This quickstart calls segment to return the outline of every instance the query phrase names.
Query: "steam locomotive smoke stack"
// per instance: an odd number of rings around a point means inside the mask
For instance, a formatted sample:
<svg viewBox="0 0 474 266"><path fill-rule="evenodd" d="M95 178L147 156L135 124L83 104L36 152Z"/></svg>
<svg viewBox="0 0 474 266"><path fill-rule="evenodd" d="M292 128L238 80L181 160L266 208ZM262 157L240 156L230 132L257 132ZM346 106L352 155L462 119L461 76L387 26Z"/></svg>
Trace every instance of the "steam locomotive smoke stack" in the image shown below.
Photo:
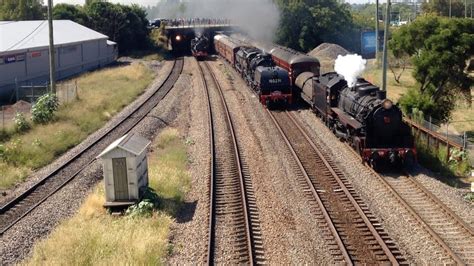
<svg viewBox="0 0 474 266"><path fill-rule="evenodd" d="M347 82L349 87L353 87L357 81L357 77L361 75L365 69L366 65L366 60L359 55L355 54L349 54L345 56L338 55L338 56L335 62L335 70L338 74L342 75Z"/></svg>

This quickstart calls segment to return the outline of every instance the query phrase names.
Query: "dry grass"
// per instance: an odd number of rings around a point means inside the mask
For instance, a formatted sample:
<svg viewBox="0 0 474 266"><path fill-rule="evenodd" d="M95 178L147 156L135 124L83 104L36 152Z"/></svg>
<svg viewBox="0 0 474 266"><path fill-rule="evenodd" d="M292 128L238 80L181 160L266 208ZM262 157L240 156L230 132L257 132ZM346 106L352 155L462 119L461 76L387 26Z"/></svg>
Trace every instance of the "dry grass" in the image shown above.
<svg viewBox="0 0 474 266"><path fill-rule="evenodd" d="M25 263L32 265L90 265L94 264L105 265L151 265L162 264L166 255L170 252L172 247L168 243L169 229L173 219L169 214L169 205L161 204L159 209L154 211L151 217L140 216L132 218L130 216L114 217L108 214L102 206L105 200L102 182L82 205L77 215L70 219L61 223L51 235L37 244L34 249L33 256ZM184 194L189 188L189 175L187 171L187 159L185 146L179 138L177 130L173 129L165 129L154 142L152 146L154 151L148 154L150 187L156 191L161 201L165 202L169 199L181 199L175 202L175 206L179 206L182 201Z"/></svg>
<svg viewBox="0 0 474 266"><path fill-rule="evenodd" d="M61 106L57 113L57 119L52 123L45 125L36 125L30 130L24 134L17 133L10 136L8 140L0 143L0 158L0 168L2 169L0 179L0 189L6 189L21 181L34 170L46 165L65 152L79 143L91 133L103 126L110 118L144 91L153 78L153 73L141 64L135 63L130 65L105 69L86 74L77 78L79 99L71 103Z"/></svg>
<svg viewBox="0 0 474 266"><path fill-rule="evenodd" d="M469 106L461 97L456 104L455 110L453 111L451 120L456 122L451 123L459 134L466 131L474 132L474 115L474 105ZM400 84L396 83L393 74L389 71L387 75L387 79L388 87L386 96L396 102L409 88L417 88L416 80L413 78L411 69L406 69L400 80ZM373 67L373 62L369 62L369 66L364 74L364 78L371 82L380 86L382 82L382 70ZM471 92L474 100L474 89Z"/></svg>

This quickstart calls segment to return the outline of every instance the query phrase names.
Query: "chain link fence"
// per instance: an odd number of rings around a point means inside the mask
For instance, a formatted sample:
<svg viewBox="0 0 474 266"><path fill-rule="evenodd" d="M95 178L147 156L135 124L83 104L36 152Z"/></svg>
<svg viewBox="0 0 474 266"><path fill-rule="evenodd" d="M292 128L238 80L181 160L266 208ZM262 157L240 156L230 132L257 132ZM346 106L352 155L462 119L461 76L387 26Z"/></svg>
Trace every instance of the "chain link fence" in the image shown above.
<svg viewBox="0 0 474 266"><path fill-rule="evenodd" d="M26 117L30 117L31 109L35 102L43 95L50 92L49 84L45 83L24 83L16 85L14 94L11 100L15 102L13 105L4 105L0 107L0 129L4 129L13 125L13 119L17 113L23 113ZM56 83L56 95L61 105L62 104L66 104L75 101L78 97L78 87L77 82L72 82Z"/></svg>

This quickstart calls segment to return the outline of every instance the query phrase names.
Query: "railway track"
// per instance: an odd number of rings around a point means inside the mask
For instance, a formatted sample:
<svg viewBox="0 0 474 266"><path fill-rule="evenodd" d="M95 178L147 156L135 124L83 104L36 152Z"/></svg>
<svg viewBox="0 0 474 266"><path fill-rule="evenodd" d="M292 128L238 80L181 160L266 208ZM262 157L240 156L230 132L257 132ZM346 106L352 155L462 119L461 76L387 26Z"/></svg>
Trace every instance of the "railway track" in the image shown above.
<svg viewBox="0 0 474 266"><path fill-rule="evenodd" d="M371 171L386 188L386 194L391 194L414 218L425 230L441 247L445 251L446 257L443 263L448 264L455 263L461 265L469 265L474 264L474 230L457 215L444 204L433 194L405 170L403 174L382 174L377 172L367 164L364 165ZM361 159L360 155L349 145L345 143L347 148L357 157Z"/></svg>
<svg viewBox="0 0 474 266"><path fill-rule="evenodd" d="M398 201L404 205L415 218L426 230L432 237L445 250L447 255L457 264L474 264L474 233L473 229L429 191L412 176L408 173L401 175L392 176L388 175L382 175L374 171L372 172L384 183L389 191ZM451 262L447 258L447 263Z"/></svg>
<svg viewBox="0 0 474 266"><path fill-rule="evenodd" d="M172 70L162 84L146 97L135 107L128 113L119 119L95 139L89 145L85 146L63 163L44 176L40 181L36 183L27 190L0 207L0 235L2 235L9 229L42 203L62 188L77 176L93 162L98 154L106 147L116 139L127 133L146 117L146 116L168 93L174 85L182 71L184 63L184 59L179 57L174 63Z"/></svg>
<svg viewBox="0 0 474 266"><path fill-rule="evenodd" d="M396 264L407 263L396 246L364 203L332 160L317 144L312 141L291 114L285 111L267 111L280 132L296 162L299 174L300 183L305 184L305 193L312 201L313 209L317 209L318 224L325 228L325 239L332 243L329 247L335 260L348 264L372 264L389 263Z"/></svg>
<svg viewBox="0 0 474 266"><path fill-rule="evenodd" d="M229 264L256 264L264 262L261 234L259 227L258 214L251 185L250 177L241 156L231 117L219 83L214 75L207 62L198 62L205 90L208 106L209 127L211 159L210 202L209 221L208 264L224 263Z"/></svg>

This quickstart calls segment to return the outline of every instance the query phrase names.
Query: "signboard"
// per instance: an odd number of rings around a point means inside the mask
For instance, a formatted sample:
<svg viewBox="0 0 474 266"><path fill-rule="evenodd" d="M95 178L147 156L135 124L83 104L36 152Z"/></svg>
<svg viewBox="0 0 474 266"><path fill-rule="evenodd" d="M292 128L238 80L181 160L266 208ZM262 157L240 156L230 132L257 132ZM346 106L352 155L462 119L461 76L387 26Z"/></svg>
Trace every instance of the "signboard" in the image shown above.
<svg viewBox="0 0 474 266"><path fill-rule="evenodd" d="M6 56L3 58L3 62L6 64L18 62L24 61L26 56L24 55L26 54L17 54L15 55L10 55Z"/></svg>
<svg viewBox="0 0 474 266"><path fill-rule="evenodd" d="M367 31L361 33L361 53L364 58L375 58L376 43L375 38L376 40L375 31ZM383 32L379 32L379 50L383 50L383 42L380 41L383 40Z"/></svg>
<svg viewBox="0 0 474 266"><path fill-rule="evenodd" d="M31 52L30 54L31 58L41 57L39 56L41 56L41 52L39 51L34 51L36 52Z"/></svg>
<svg viewBox="0 0 474 266"><path fill-rule="evenodd" d="M24 61L25 59L25 54L20 54L16 55L16 62Z"/></svg>
<svg viewBox="0 0 474 266"><path fill-rule="evenodd" d="M4 59L6 64L12 63L16 62L16 57L13 55L9 55L11 56L6 56Z"/></svg>

